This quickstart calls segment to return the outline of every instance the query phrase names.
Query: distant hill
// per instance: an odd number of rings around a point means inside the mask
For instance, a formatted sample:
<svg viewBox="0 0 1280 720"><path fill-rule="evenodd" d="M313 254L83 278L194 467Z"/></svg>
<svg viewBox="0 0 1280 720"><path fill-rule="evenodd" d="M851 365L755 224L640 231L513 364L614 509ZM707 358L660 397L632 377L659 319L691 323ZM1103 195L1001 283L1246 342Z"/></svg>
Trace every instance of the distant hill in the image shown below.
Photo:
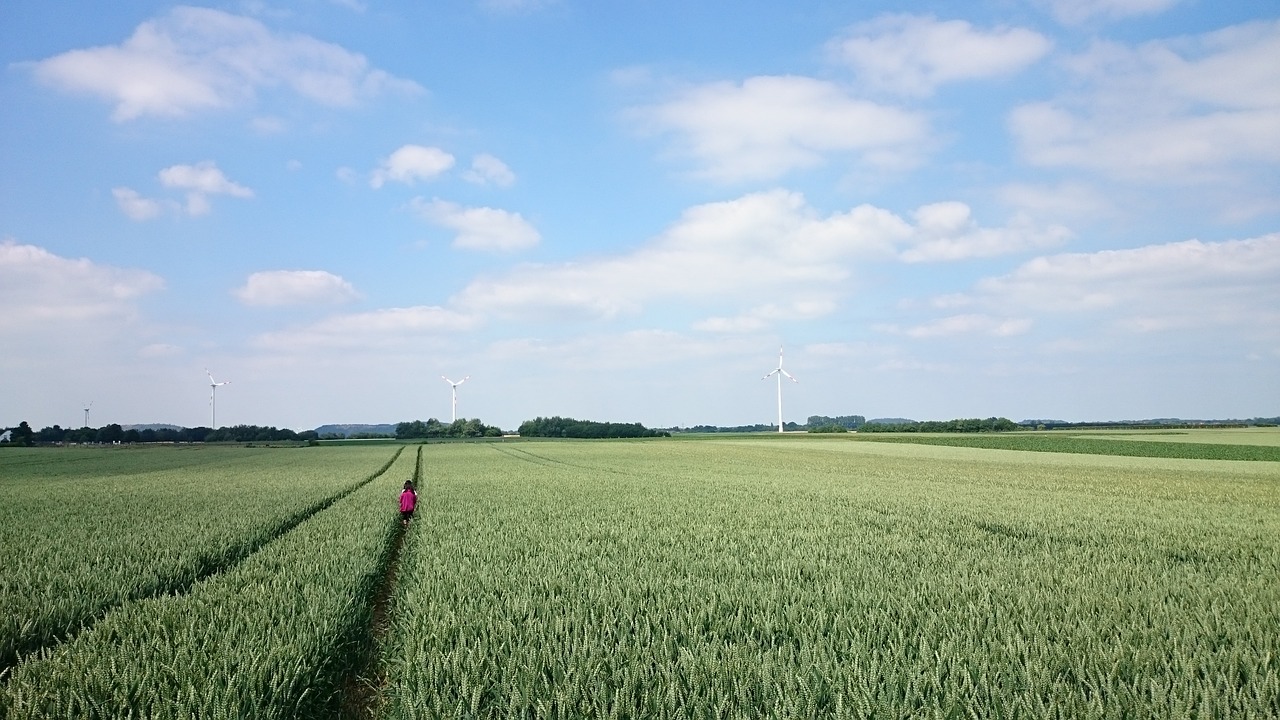
<svg viewBox="0 0 1280 720"><path fill-rule="evenodd" d="M394 435L396 431L396 424L328 424L315 428L315 432L322 437L329 435L340 435L344 437L361 434L372 435Z"/></svg>
<svg viewBox="0 0 1280 720"><path fill-rule="evenodd" d="M917 421L903 418L874 418L866 421L867 424L889 424L893 425L900 424L909 424L914 423Z"/></svg>
<svg viewBox="0 0 1280 720"><path fill-rule="evenodd" d="M185 429L181 426L170 424L136 424L132 425L121 425L123 431L134 430L142 431L147 430L170 430L179 431Z"/></svg>

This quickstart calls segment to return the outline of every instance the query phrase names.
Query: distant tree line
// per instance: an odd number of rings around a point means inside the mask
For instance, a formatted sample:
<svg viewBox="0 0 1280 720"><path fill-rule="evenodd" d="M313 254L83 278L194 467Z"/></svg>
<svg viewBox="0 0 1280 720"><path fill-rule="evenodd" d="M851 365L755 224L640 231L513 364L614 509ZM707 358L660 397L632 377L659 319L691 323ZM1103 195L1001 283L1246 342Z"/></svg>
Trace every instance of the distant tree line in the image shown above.
<svg viewBox="0 0 1280 720"><path fill-rule="evenodd" d="M649 429L638 423L622 423L598 422L556 417L546 418L540 417L523 422L519 427L518 432L521 437L544 437L596 439L605 438L630 438L667 437L671 434L666 431Z"/></svg>
<svg viewBox="0 0 1280 720"><path fill-rule="evenodd" d="M33 432L25 421L12 430L12 440L19 445L50 444L179 443L204 442L267 442L316 440L319 436L313 431L298 432L288 429L281 429L271 426L238 425L214 430L206 427L184 428L124 428L118 424L110 424L99 427L63 428L56 424Z"/></svg>
<svg viewBox="0 0 1280 720"><path fill-rule="evenodd" d="M833 428L841 428L847 430L855 430L866 424L866 417L859 415L839 416L833 417L814 415L808 417L807 428L812 432L823 430L829 431Z"/></svg>
<svg viewBox="0 0 1280 720"><path fill-rule="evenodd" d="M991 417L984 419L957 419L946 421L932 421L893 423L868 423L859 427L859 432L906 432L951 433L1001 432L1021 429L1019 425L1006 418Z"/></svg>
<svg viewBox="0 0 1280 720"><path fill-rule="evenodd" d="M497 427L486 425L478 419L457 419L446 425L437 419L431 418L424 422L420 420L398 423L395 428L395 437L402 440L409 439L489 437L499 437L504 433Z"/></svg>
<svg viewBox="0 0 1280 720"><path fill-rule="evenodd" d="M667 432L678 433L684 432L695 433L739 433L762 432L777 432L778 426L774 424L751 424L753 425L725 426L697 425L685 428L679 427L667 428ZM785 422L783 426L785 431L800 431L807 428L794 422Z"/></svg>
<svg viewBox="0 0 1280 720"><path fill-rule="evenodd" d="M1070 422L1058 420L1024 420L1020 424L1023 429L1108 429L1112 428L1127 429L1183 429L1194 428L1273 427L1280 425L1280 416L1267 418L1257 417L1244 420L1239 419L1219 420L1192 420L1176 418L1166 418L1125 421Z"/></svg>

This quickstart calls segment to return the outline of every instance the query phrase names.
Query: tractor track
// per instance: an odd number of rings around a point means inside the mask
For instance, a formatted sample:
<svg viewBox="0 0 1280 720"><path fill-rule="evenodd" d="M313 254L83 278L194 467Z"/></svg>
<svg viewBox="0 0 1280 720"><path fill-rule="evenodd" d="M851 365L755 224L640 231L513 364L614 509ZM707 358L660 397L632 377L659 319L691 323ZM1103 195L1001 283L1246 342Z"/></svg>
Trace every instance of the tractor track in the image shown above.
<svg viewBox="0 0 1280 720"><path fill-rule="evenodd" d="M363 480L336 494L320 501L287 518L263 537L239 547L229 549L226 555L199 568L192 575L177 582L153 588L147 591L101 607L79 621L65 632L39 638L15 648L12 654L0 658L0 684L7 680L12 669L24 659L51 650L61 644L72 640L79 635L92 630L96 623L116 609L130 603L163 596L179 596L187 594L198 583L215 576L232 570L271 543L287 534L302 523L372 482L387 472L404 450L402 446L383 466Z"/></svg>
<svg viewBox="0 0 1280 720"><path fill-rule="evenodd" d="M379 581L370 600L370 620L359 643L358 656L341 681L338 690L338 717L342 720L359 720L376 717L382 702L382 693L386 684L386 668L382 661L382 650L393 619L394 601L402 550L409 528L401 525L397 518L394 529L388 539L388 545ZM422 479L422 456L423 446L419 444L413 481L421 505L425 489Z"/></svg>

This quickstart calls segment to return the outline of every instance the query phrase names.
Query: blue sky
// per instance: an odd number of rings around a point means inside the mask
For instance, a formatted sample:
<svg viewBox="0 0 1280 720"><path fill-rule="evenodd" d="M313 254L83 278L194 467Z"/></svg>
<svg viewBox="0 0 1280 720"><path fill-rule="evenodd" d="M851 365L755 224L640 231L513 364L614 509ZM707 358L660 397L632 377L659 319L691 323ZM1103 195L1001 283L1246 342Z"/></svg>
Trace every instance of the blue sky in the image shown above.
<svg viewBox="0 0 1280 720"><path fill-rule="evenodd" d="M0 7L0 425L79 426L91 401L90 423L209 425L209 371L219 383L216 423L294 427L452 417L449 379L459 380L457 414L512 430L523 420L552 415L660 426L775 422L778 349L785 348L784 414L790 422L821 414L942 419L995 416L1073 420L1254 417L1280 414L1280 10L1271 2L1168 0L980 0L976 2L580 2L576 0L313 1L188 5L10 0Z"/></svg>

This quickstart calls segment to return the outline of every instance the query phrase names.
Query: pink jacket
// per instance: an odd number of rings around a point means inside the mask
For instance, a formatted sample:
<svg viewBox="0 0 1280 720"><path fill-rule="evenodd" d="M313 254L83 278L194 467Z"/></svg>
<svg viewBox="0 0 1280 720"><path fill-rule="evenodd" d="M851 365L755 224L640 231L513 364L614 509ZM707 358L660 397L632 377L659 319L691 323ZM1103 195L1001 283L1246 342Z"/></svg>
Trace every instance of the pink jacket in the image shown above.
<svg viewBox="0 0 1280 720"><path fill-rule="evenodd" d="M410 512L414 510L416 505L416 494L411 490L405 489L400 496L400 508L401 512Z"/></svg>

